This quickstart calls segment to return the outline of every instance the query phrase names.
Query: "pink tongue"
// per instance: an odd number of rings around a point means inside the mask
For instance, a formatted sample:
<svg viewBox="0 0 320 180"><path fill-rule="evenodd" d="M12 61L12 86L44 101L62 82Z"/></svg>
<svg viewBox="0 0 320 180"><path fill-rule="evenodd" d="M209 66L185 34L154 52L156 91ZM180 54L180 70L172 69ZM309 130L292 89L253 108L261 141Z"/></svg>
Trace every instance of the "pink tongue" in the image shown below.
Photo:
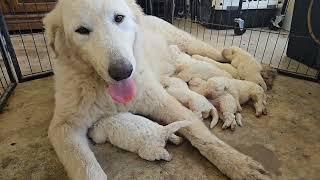
<svg viewBox="0 0 320 180"><path fill-rule="evenodd" d="M107 90L109 94L113 99L114 100L119 103L126 104L128 103L135 97L136 93L136 85L133 79L131 78L123 80L122 80L110 85L109 86Z"/></svg>

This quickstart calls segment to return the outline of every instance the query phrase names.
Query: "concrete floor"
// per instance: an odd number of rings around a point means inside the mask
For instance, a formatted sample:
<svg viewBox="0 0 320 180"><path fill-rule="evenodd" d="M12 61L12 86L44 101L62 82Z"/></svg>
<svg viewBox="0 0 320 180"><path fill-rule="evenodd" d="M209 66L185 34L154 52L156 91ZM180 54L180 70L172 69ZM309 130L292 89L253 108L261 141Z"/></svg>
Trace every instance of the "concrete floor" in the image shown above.
<svg viewBox="0 0 320 180"><path fill-rule="evenodd" d="M252 107L243 108L244 127L238 129L234 132L221 130L221 123L212 131L222 139L246 154L250 155L263 164L273 175L274 179L320 179L320 117L320 84L279 76L273 90L269 92L270 98L268 106L270 114L259 119L255 118ZM9 102L8 106L0 116L0 179L67 179L66 174L47 138L47 130L53 113L54 101L54 94L52 77L30 82L19 84ZM141 159L136 155L116 148L109 144L92 146L98 160L111 179L192 179L211 180L228 179L219 172L217 168L200 155L198 151L187 142L182 145L177 147L169 144L168 148L175 158L170 162L159 161L155 162L148 162Z"/></svg>

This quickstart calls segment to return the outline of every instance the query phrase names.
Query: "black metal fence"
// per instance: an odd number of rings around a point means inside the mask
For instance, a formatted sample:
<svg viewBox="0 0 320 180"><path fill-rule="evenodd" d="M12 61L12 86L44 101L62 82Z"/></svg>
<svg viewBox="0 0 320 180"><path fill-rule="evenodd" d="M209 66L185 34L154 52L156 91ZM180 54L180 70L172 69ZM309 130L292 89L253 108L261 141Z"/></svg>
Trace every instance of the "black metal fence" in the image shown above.
<svg viewBox="0 0 320 180"><path fill-rule="evenodd" d="M200 39L220 49L230 46L237 46L248 51L260 62L271 66L288 75L315 81L319 81L320 59L320 46L316 40L320 35L319 19L320 15L320 4L319 0L296 1L293 7L290 0L169 0L137 0L146 13L160 17ZM54 7L56 0L6 0L0 1L1 27L1 46L2 58L1 63L2 75L1 79L2 89L1 93L2 97L7 97L5 93L11 92L16 83L14 77L21 82L52 75L52 57L48 49L41 20L44 16L48 12ZM290 11L292 16L292 24L286 29L282 28L284 19L289 19ZM13 74L10 68L14 70Z"/></svg>
<svg viewBox="0 0 320 180"><path fill-rule="evenodd" d="M1 71L0 76L0 84L1 82L0 91L0 111L2 111L9 97L13 91L17 84L17 83L11 68L11 56L7 44L8 46L8 41L7 37L8 37L6 26L5 27L3 16L2 17L0 13L0 48L1 52L0 61L0 67Z"/></svg>
<svg viewBox="0 0 320 180"><path fill-rule="evenodd" d="M158 16L172 23L177 27L186 31L198 38L220 49L231 46L237 46L253 54L257 61L275 68L281 73L299 78L315 81L320 81L320 24L318 23L320 15L320 0L314 0L299 1L289 0L188 0L163 0L142 0L144 7L146 13ZM155 9L165 9L167 14L156 13ZM283 23L292 20L292 24L288 23L287 27L283 28Z"/></svg>

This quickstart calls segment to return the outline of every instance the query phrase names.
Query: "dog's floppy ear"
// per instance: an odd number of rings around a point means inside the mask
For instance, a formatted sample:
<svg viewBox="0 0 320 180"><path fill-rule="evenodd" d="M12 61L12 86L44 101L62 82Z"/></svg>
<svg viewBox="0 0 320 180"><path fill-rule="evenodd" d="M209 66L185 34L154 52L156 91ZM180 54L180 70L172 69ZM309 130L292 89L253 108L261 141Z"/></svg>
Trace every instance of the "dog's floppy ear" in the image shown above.
<svg viewBox="0 0 320 180"><path fill-rule="evenodd" d="M45 34L49 45L55 56L57 56L57 54L55 44L56 35L58 31L58 30L62 28L62 20L60 11L59 2L54 9L49 13L46 16L43 20L43 22L45 30Z"/></svg>

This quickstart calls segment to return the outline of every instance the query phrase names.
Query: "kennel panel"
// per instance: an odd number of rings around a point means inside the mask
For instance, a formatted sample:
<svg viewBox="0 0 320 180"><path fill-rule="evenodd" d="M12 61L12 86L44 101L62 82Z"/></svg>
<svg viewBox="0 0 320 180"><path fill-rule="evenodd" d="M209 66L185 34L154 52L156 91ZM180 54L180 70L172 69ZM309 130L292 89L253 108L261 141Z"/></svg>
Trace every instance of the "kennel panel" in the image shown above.
<svg viewBox="0 0 320 180"><path fill-rule="evenodd" d="M3 17L0 12L0 112L3 111L7 101L17 84L16 82L16 78L12 70L12 59L7 45L8 43L6 39L7 35L7 31L5 27L6 27L4 23L4 17Z"/></svg>
<svg viewBox="0 0 320 180"><path fill-rule="evenodd" d="M46 13L52 10L56 2L55 0L30 0L26 1L16 1L0 2L0 8L5 20L9 36L7 40L9 49L13 49L11 52L13 59L14 66L19 82L30 80L47 76L52 74L52 55L48 49L47 41L44 35L42 20Z"/></svg>
<svg viewBox="0 0 320 180"><path fill-rule="evenodd" d="M183 7L176 7L173 23L175 26L187 32L219 49L231 46L237 46L251 53L257 60L263 64L269 65L275 68L280 72L288 75L319 82L320 78L319 72L320 56L319 44L315 46L311 40L310 35L306 29L308 27L299 27L305 29L303 34L297 31L287 30L281 28L277 30L272 30L269 26L272 17L279 15L284 1L266 0L261 0L253 1L243 0L241 11L237 9L239 5L239 0L207 0L197 1L195 0L190 3L190 6L186 6L187 1L180 3ZM291 51L298 55L299 48L291 46L293 39L302 39L306 43L313 47L312 51L315 55L308 59L308 64L303 56L294 56L287 53ZM238 27L234 22L235 18L240 18L244 19L245 29L245 33L241 35L236 35L234 29ZM310 9L306 8L303 15L299 14L300 19L307 20L306 15ZM314 10L312 16L316 17L320 16L319 11ZM293 25L299 23L297 18L292 18ZM310 6L316 8L316 4ZM287 8L284 6L285 14ZM306 4L310 5L310 1ZM269 14L272 10L273 14ZM284 3L287 5L291 3Z"/></svg>

